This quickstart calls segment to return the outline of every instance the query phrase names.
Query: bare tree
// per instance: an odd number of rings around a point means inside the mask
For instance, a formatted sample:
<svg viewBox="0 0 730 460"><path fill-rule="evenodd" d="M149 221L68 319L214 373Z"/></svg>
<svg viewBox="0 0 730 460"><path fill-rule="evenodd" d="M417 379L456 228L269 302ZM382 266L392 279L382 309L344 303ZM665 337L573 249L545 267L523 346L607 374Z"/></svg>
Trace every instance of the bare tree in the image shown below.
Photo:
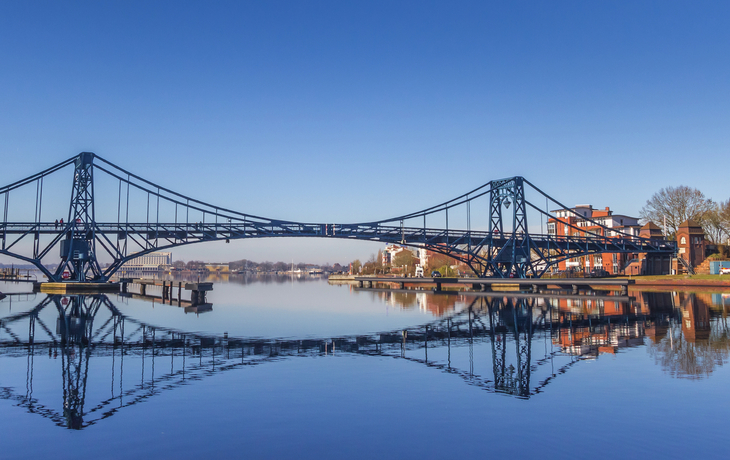
<svg viewBox="0 0 730 460"><path fill-rule="evenodd" d="M712 243L719 244L723 242L727 234L728 227L726 225L723 221L722 212L723 203L720 204L715 204L712 209L706 212L702 220L702 226L708 240ZM730 204L730 199L728 203L724 203L724 205Z"/></svg>
<svg viewBox="0 0 730 460"><path fill-rule="evenodd" d="M672 235L676 233L680 224L689 219L694 220L701 224L707 212L713 209L714 204L712 200L705 197L701 191L687 186L670 187L663 188L650 198L640 212L641 218L645 221L651 221L659 225L663 224L665 217L668 229Z"/></svg>
<svg viewBox="0 0 730 460"><path fill-rule="evenodd" d="M719 203L717 211L719 216L720 223L722 226L727 237L730 238L730 199Z"/></svg>

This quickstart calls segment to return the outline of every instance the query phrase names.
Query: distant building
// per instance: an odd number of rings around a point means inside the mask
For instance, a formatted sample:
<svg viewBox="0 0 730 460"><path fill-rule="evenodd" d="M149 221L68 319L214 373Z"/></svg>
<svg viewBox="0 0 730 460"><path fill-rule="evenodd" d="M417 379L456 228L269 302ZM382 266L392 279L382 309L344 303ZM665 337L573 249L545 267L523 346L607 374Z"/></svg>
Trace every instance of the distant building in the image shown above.
<svg viewBox="0 0 730 460"><path fill-rule="evenodd" d="M226 274L230 273L230 268L228 263L208 263L204 265L206 266L205 267L209 272L222 274Z"/></svg>
<svg viewBox="0 0 730 460"><path fill-rule="evenodd" d="M122 270L127 271L131 271L147 273L155 273L168 266L172 265L172 252L153 252L135 258L127 262L122 266Z"/></svg>
<svg viewBox="0 0 730 460"><path fill-rule="evenodd" d="M401 246L393 244L388 244L382 254L382 258L381 262L383 266L392 265L394 259L395 259L396 255L404 251L410 251L408 248Z"/></svg>

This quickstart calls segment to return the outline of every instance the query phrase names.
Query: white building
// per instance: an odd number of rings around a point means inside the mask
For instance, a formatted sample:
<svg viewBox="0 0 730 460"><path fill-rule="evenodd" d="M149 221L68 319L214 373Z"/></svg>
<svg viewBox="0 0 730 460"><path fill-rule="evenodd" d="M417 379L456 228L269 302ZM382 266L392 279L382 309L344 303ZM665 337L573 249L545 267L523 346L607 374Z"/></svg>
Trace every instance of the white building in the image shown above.
<svg viewBox="0 0 730 460"><path fill-rule="evenodd" d="M127 262L122 266L122 270L128 271L143 272L150 273L159 271L161 267L172 265L172 252L153 252L135 258Z"/></svg>

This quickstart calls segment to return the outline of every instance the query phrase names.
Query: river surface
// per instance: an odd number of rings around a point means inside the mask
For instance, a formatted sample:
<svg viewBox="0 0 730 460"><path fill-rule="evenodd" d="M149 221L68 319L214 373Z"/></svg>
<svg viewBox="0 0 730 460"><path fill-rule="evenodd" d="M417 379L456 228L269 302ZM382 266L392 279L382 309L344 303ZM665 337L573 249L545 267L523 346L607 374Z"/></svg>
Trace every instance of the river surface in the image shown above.
<svg viewBox="0 0 730 460"><path fill-rule="evenodd" d="M728 459L727 423L730 406L729 328L730 296L717 293L663 292L631 292L628 299L604 294L591 298L498 294L367 291L317 278L233 277L217 280L204 305L164 304L158 299L116 294L92 296L11 295L0 301L0 459L45 458L240 458L263 459L600 458ZM21 284L0 284L0 291L11 294L28 288ZM146 294L159 297L161 288L150 288Z"/></svg>

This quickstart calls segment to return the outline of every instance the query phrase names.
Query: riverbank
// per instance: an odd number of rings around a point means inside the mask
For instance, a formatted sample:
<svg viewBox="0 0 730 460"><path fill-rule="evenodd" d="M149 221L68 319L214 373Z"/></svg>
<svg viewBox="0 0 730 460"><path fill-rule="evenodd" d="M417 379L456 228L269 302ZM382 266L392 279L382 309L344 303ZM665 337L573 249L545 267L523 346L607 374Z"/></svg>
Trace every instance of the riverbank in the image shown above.
<svg viewBox="0 0 730 460"><path fill-rule="evenodd" d="M663 275L661 276L640 276L622 277L619 279L630 279L635 280L632 289L636 290L657 289L666 290L679 288L683 290L694 289L698 290L719 289L725 291L730 291L730 275Z"/></svg>
<svg viewBox="0 0 730 460"><path fill-rule="evenodd" d="M730 275L663 275L659 276L641 276L597 278L603 280L634 280L631 290L647 288L680 288L684 289L689 288L715 288L725 290L730 290ZM331 275L328 280L336 282L356 283L356 275ZM557 283L561 279L555 279Z"/></svg>

